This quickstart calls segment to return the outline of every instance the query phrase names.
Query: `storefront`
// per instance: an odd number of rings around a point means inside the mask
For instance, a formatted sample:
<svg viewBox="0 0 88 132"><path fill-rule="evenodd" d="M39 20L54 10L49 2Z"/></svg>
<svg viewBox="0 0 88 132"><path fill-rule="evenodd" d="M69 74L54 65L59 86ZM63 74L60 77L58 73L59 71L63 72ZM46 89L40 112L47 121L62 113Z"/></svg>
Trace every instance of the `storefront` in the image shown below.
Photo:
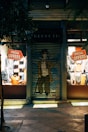
<svg viewBox="0 0 88 132"><path fill-rule="evenodd" d="M7 99L25 99L29 102L30 100L41 99L51 99L53 100L66 99L66 68L64 64L63 66L63 60L66 61L66 52L65 46L66 48L66 43L65 36L63 32L63 28L60 26L62 25L60 21L36 21L36 22L38 26L38 30L32 34L30 41L26 44L24 43L3 43L0 48L1 50L2 71L2 81L4 92L4 98ZM39 81L39 63L43 56L44 51L47 55L46 66L44 62L41 68L43 72L44 77L42 78L40 82Z"/></svg>
<svg viewBox="0 0 88 132"><path fill-rule="evenodd" d="M75 40L79 38L74 39L75 42L67 42L66 44L66 38L65 40L66 35L64 31L65 31L61 26L63 23L65 28L65 23L58 21L36 21L39 25L38 29L32 36L30 43L27 44L23 43L4 43L0 46L1 56L1 61L2 81L4 93L4 98L7 99L29 99L27 100L44 99L63 100L63 99L67 100L72 99L88 99L88 50L88 46L84 44L86 43L86 39L84 39L82 43L82 39L77 42ZM47 56L47 66L43 65L41 69L43 70L44 77L39 83L39 67L40 69L39 63L43 56L44 51L45 52ZM48 67L50 71L48 77L45 82L45 75L48 75L48 71L47 73ZM48 95L47 97L46 88L47 86L48 88ZM74 38L68 38L67 41L68 41ZM49 61L50 64L48 64Z"/></svg>
<svg viewBox="0 0 88 132"><path fill-rule="evenodd" d="M37 25L39 26L37 31L34 34L33 32L31 40L28 44L22 43L4 43L0 46L1 56L1 61L2 81L4 92L4 98L7 99L25 99L29 100L42 99L64 100L75 99L88 99L88 68L88 46L84 44L86 43L86 39L80 39L78 43L77 40L79 36L75 39L69 37L66 43L66 36L64 28L61 28L66 26L64 22L62 21L37 21ZM42 64L41 70L42 69L43 71L44 77L40 82L39 74L40 70L38 69L40 68L39 63L41 59L42 61L43 54L45 51L47 58L47 64L46 66ZM45 75L48 75L48 69L49 71L50 69L48 78L47 78L45 82ZM48 95L47 97L47 92L46 87L48 87ZM73 41L74 39L74 42L70 42L68 41ZM49 61L50 64L48 64Z"/></svg>
<svg viewBox="0 0 88 132"><path fill-rule="evenodd" d="M0 45L1 59L2 84L3 86L4 94L4 98L7 99L24 99L28 101L38 99L42 100L43 99L63 100L74 99L88 99L88 72L87 68L88 54L88 48L87 44L85 47L86 41L82 41L82 39L86 40L85 34L88 34L88 30L86 33L80 31L82 25L87 25L87 21L82 24L79 17L79 21L72 21L73 19L73 14L68 14L69 12L67 10L63 10L66 5L65 1L63 0L59 0L54 1L52 0L47 2L46 0L44 2L32 0L28 3L30 3L30 8L28 16L33 19L32 20L33 31L29 31L28 30L29 34L28 42L24 43L17 42L13 41L13 43L2 43L2 45ZM77 41L73 41L73 39L78 39ZM40 65L41 60L43 60L41 64ZM69 15L69 19L68 20L68 15Z"/></svg>

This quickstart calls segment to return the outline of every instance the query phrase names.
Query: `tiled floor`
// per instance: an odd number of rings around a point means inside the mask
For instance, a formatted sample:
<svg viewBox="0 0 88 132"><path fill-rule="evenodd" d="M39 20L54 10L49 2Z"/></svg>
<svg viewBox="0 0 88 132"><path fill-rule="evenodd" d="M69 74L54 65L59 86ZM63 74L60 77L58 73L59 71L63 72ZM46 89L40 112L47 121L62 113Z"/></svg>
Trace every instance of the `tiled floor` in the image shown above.
<svg viewBox="0 0 88 132"><path fill-rule="evenodd" d="M31 104L31 106L29 105L22 107L24 108L18 109L5 109L4 111L4 115L6 124L12 127L12 131L11 129L10 132L85 132L85 114L87 114L88 112L88 106L77 106L73 107L72 105L65 104L61 104L56 108L33 108ZM5 130L4 132L6 132ZM7 132L9 132L8 130Z"/></svg>

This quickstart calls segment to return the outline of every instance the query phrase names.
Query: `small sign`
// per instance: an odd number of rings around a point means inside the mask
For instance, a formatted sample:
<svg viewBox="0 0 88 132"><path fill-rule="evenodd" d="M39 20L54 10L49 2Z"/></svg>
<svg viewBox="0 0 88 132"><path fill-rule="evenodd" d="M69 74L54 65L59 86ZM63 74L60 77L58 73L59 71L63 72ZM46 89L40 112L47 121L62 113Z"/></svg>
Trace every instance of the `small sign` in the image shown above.
<svg viewBox="0 0 88 132"><path fill-rule="evenodd" d="M86 50L79 50L81 51L77 51L73 52L73 53L71 57L74 61L82 60L87 59Z"/></svg>
<svg viewBox="0 0 88 132"><path fill-rule="evenodd" d="M23 54L21 50L18 50L8 49L8 58L11 59L16 60L20 60L23 56Z"/></svg>
<svg viewBox="0 0 88 132"><path fill-rule="evenodd" d="M47 28L39 28L38 31L34 32L34 34L32 36L32 41L35 42L57 42L61 43L62 41L62 30L60 29L53 28L55 29Z"/></svg>

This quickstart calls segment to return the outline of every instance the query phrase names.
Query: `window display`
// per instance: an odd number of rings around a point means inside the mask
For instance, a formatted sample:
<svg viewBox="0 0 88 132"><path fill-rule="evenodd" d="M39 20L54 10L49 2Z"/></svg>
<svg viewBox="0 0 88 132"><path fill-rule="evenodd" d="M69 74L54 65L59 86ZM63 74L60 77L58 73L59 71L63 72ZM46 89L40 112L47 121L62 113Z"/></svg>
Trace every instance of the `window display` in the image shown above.
<svg viewBox="0 0 88 132"><path fill-rule="evenodd" d="M2 80L2 84L5 85L26 85L26 73L27 75L26 71L27 67L26 56L26 49L25 51L26 46L18 45L20 46L16 45L15 44L15 48L12 47L14 46L10 47L9 46L5 44L0 46L1 56L1 66Z"/></svg>
<svg viewBox="0 0 88 132"><path fill-rule="evenodd" d="M86 50L84 49L82 49L82 47L69 46L68 48L67 63L67 83L71 85L88 85L88 55L86 54Z"/></svg>

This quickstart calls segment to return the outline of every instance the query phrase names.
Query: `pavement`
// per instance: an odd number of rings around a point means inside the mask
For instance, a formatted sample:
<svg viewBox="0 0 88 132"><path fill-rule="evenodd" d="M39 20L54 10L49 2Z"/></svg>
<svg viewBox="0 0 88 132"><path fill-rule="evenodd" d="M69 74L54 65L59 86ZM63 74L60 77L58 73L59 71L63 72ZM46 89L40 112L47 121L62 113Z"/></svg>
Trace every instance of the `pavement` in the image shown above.
<svg viewBox="0 0 88 132"><path fill-rule="evenodd" d="M55 105L51 105L51 107L47 107L50 105L48 104L40 104L42 105L36 104L35 106L31 104L27 105L23 105L23 106L18 108L14 107L8 108L8 107L4 109L4 115L5 121L2 132L85 132L85 115L88 114L88 106L74 106L70 103L66 103L67 102L63 103L59 103L56 108ZM36 106L41 106L39 107L34 107ZM41 107L42 106L44 107Z"/></svg>

